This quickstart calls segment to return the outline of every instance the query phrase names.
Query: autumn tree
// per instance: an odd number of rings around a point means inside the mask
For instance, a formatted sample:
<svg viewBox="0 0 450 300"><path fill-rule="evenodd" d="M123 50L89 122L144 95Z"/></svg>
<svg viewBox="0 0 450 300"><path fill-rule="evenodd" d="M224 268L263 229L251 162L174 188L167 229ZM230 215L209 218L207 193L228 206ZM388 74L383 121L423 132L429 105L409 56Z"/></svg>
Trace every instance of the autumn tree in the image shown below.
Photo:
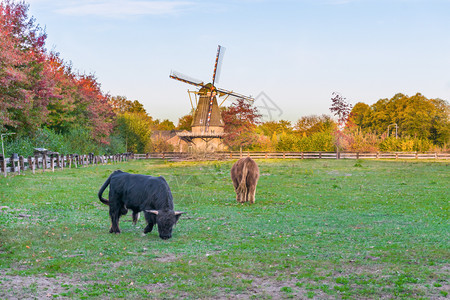
<svg viewBox="0 0 450 300"><path fill-rule="evenodd" d="M324 114L319 116L315 115L304 116L299 119L296 123L294 127L295 131L302 136L310 136L315 133L322 132L329 132L333 131L336 127L336 123L332 119L330 116Z"/></svg>
<svg viewBox="0 0 450 300"><path fill-rule="evenodd" d="M292 133L293 130L291 122L286 120L282 120L278 121L269 121L262 123L258 125L258 131L269 137L273 135L275 133L279 134L284 133Z"/></svg>
<svg viewBox="0 0 450 300"><path fill-rule="evenodd" d="M67 134L73 130L81 129L88 132L92 142L106 144L112 128L112 119L114 115L105 95L101 90L100 85L93 75L79 74L74 72L71 65L67 64L55 53L47 53L45 47L46 34L35 22L34 18L28 17L28 7L25 3L7 0L0 3L0 123L0 129L14 130L20 136L34 135L41 128L46 127L58 134Z"/></svg>
<svg viewBox="0 0 450 300"><path fill-rule="evenodd" d="M337 117L338 125L340 129L343 129L348 120L348 118L352 109L352 105L350 103L346 102L346 98L345 98L341 95L339 93L333 92L332 95L332 99L331 97L332 104L330 108L330 111Z"/></svg>
<svg viewBox="0 0 450 300"><path fill-rule="evenodd" d="M106 143L109 135L113 127L112 121L114 116L110 105L108 101L108 97L102 93L99 83L93 75L81 75L77 80L77 85L79 89L79 96L76 100L76 114L78 115L79 121L84 121L87 127L90 129L95 140L99 142Z"/></svg>
<svg viewBox="0 0 450 300"><path fill-rule="evenodd" d="M127 97L123 96L114 96L109 98L109 102L113 109L116 114L125 113L125 112L142 113L146 114L146 111L143 105L137 100L132 101L127 99Z"/></svg>
<svg viewBox="0 0 450 300"><path fill-rule="evenodd" d="M158 119L157 119L153 122L152 126L153 130L166 131L176 130L174 129L176 128L173 122L167 119L165 119L161 121Z"/></svg>
<svg viewBox="0 0 450 300"><path fill-rule="evenodd" d="M46 75L45 63L46 59L45 52L45 46L46 34L35 22L33 18L28 18L28 5L23 2L5 1L0 2L0 125L0 129L13 129L19 132L33 131L45 122L48 112L46 107L53 94L53 84Z"/></svg>
<svg viewBox="0 0 450 300"><path fill-rule="evenodd" d="M344 127L348 122L352 107L346 100L345 98L338 93L334 92L333 91L331 100L332 104L329 110L337 117L338 125L334 132L335 140L335 144L336 150L338 154L339 159L339 153L344 146L345 137L345 133L343 131Z"/></svg>
<svg viewBox="0 0 450 300"><path fill-rule="evenodd" d="M179 118L177 127L175 128L178 130L185 130L190 131L192 130L192 126L193 118L192 114L188 114Z"/></svg>
<svg viewBox="0 0 450 300"><path fill-rule="evenodd" d="M255 132L255 128L260 122L261 114L259 114L258 109L243 99L238 99L230 106L222 109L221 114L222 114L222 118L225 124L224 129L225 134L224 141L226 145L235 150L244 147L246 147L258 140L258 136Z"/></svg>

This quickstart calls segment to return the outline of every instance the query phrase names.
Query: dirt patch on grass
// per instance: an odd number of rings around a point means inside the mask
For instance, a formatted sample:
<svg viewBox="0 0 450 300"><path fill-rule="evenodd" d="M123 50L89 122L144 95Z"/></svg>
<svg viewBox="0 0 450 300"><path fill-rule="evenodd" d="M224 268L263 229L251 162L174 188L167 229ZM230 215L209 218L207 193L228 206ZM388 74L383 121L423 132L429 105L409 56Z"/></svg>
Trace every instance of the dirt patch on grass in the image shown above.
<svg viewBox="0 0 450 300"><path fill-rule="evenodd" d="M36 276L29 276L7 275L3 272L0 272L0 287L1 285L0 296L1 299L48 299L58 296L63 298L62 294L66 293L75 288L82 287L82 283L69 277L63 276L58 276L58 278L51 278L40 275Z"/></svg>
<svg viewBox="0 0 450 300"><path fill-rule="evenodd" d="M247 275L237 275L244 285L247 285L242 292L231 292L221 288L219 293L214 296L214 299L295 299L306 299L310 298L319 299L336 299L336 293L325 293L326 289L322 290L317 288L313 290L307 283L294 279L280 280L273 277L258 277Z"/></svg>

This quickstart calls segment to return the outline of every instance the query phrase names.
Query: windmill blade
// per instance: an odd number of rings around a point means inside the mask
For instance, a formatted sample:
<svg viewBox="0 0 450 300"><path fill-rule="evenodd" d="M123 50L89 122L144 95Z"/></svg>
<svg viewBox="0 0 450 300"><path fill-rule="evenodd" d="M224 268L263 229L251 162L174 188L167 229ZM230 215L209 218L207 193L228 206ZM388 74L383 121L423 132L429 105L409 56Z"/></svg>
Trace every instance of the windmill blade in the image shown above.
<svg viewBox="0 0 450 300"><path fill-rule="evenodd" d="M181 81L195 86L201 87L205 86L204 85L203 81L193 78L178 72L172 70L170 75L169 77L173 79Z"/></svg>
<svg viewBox="0 0 450 300"><path fill-rule="evenodd" d="M226 48L222 46L218 45L218 49L213 73L212 83L214 86L215 82L218 82L220 77L220 72L223 58Z"/></svg>
<svg viewBox="0 0 450 300"><path fill-rule="evenodd" d="M219 95L222 94L231 96L236 98L240 98L252 103L253 103L255 99L254 98L250 96L246 96L235 92L226 90L221 88L217 88Z"/></svg>

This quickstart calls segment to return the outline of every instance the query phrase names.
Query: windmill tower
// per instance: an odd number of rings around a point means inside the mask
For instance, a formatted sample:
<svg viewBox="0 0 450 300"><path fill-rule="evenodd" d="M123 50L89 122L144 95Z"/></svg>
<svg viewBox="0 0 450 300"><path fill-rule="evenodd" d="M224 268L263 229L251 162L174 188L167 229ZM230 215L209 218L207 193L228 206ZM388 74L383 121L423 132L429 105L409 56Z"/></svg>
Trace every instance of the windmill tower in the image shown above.
<svg viewBox="0 0 450 300"><path fill-rule="evenodd" d="M224 150L223 138L224 134L224 123L222 119L220 110L217 98L225 97L221 103L222 104L228 97L241 98L251 102L255 100L251 97L245 96L237 93L216 87L215 84L219 78L221 64L225 48L219 45L218 49L211 83L205 84L202 80L195 79L175 71L171 71L170 78L187 83L196 87L198 91L188 91L192 106L194 111L193 115L192 132L184 132L178 133L179 137L187 142L194 148L201 151L217 151ZM191 97L192 92L195 96L195 108L194 106Z"/></svg>

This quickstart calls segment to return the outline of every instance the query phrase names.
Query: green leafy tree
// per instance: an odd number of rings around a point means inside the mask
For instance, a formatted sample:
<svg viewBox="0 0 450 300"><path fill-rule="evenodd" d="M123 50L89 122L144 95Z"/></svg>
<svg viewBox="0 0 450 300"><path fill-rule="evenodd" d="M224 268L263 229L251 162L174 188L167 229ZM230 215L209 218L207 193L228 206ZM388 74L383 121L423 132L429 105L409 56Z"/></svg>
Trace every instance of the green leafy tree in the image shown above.
<svg viewBox="0 0 450 300"><path fill-rule="evenodd" d="M370 126L369 120L370 112L370 106L364 103L360 102L356 103L351 112L349 117L352 123L356 126L360 128L366 128Z"/></svg>
<svg viewBox="0 0 450 300"><path fill-rule="evenodd" d="M356 125L357 125L366 133L376 133L380 135L386 133L388 127L392 124L398 124L398 137L407 137L431 140L434 144L442 146L446 145L450 143L450 128L449 105L446 101L439 99L428 99L419 93L410 97L403 94L399 93L390 99L381 99L375 103L370 107L362 103L355 106L351 113L351 117Z"/></svg>
<svg viewBox="0 0 450 300"><path fill-rule="evenodd" d="M115 131L117 135L120 135L126 144L127 151L137 153L144 153L148 151L151 144L151 132L152 121L150 117L145 114L141 113L130 112L126 112L118 115L116 121L116 126Z"/></svg>

